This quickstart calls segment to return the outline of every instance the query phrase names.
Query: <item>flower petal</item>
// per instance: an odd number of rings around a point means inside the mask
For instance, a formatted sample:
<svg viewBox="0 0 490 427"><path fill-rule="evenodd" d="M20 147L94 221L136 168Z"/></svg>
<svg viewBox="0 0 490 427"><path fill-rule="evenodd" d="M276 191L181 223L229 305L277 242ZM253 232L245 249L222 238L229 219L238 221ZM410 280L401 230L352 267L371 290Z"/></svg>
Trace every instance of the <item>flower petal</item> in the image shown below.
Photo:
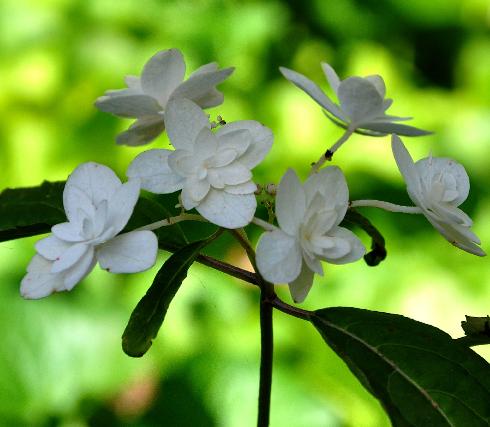
<svg viewBox="0 0 490 427"><path fill-rule="evenodd" d="M468 196L470 188L469 178L464 167L459 163L452 159L448 158L431 157L422 159L416 162L415 165L419 175L424 182L429 182L451 177L455 185L453 189L458 193L450 202L453 206L458 206L465 201Z"/></svg>
<svg viewBox="0 0 490 427"><path fill-rule="evenodd" d="M280 70L283 76L305 92L319 104L340 120L347 121L347 119L345 115L338 106L331 101L320 88L318 85L303 75L287 68L283 67L279 67Z"/></svg>
<svg viewBox="0 0 490 427"><path fill-rule="evenodd" d="M184 187L190 198L195 202L199 202L206 196L210 189L210 183L206 179L202 180L195 178L189 178L186 182Z"/></svg>
<svg viewBox="0 0 490 427"><path fill-rule="evenodd" d="M107 95L101 96L96 100L95 105L98 109L104 112L113 114L121 117L132 118L138 118L157 114L162 108L156 99L149 95L128 93L129 94Z"/></svg>
<svg viewBox="0 0 490 427"><path fill-rule="evenodd" d="M364 79L371 83L376 89L382 99L384 99L386 94L386 87L383 78L379 75L371 75L364 78ZM383 105L383 110L386 110L384 103Z"/></svg>
<svg viewBox="0 0 490 427"><path fill-rule="evenodd" d="M62 274L52 274L51 272L52 262L39 255L35 254L27 268L27 273L21 281L20 292L23 298L28 299L38 299L48 296L63 286L63 279Z"/></svg>
<svg viewBox="0 0 490 427"><path fill-rule="evenodd" d="M336 166L330 166L322 169L308 178L304 185L304 189L306 196L306 202L308 206L313 200L316 193L320 193L325 200L329 208L334 208L338 216L338 220L337 224L342 221L348 208L349 194L347 183L344 175L341 169Z"/></svg>
<svg viewBox="0 0 490 427"><path fill-rule="evenodd" d="M54 235L58 238L66 242L80 242L86 239L82 234L82 228L76 224L70 222L67 222L54 225L51 230Z"/></svg>
<svg viewBox="0 0 490 427"><path fill-rule="evenodd" d="M294 170L288 168L288 170L281 180L278 186L276 200L276 206L275 210L278 222L282 230L294 237L298 232L299 227L303 220L306 209L306 199L305 192Z"/></svg>
<svg viewBox="0 0 490 427"><path fill-rule="evenodd" d="M300 273L302 262L301 250L299 244L294 237L291 236L279 229L272 232L267 232L263 233L258 243L256 254L256 259L258 270L265 280L274 283L288 283L294 281Z"/></svg>
<svg viewBox="0 0 490 427"><path fill-rule="evenodd" d="M252 220L257 206L256 199L254 194L237 195L228 193L224 191L211 188L207 195L196 208L199 213L205 218L211 222L225 228L234 229L243 227L249 224Z"/></svg>
<svg viewBox="0 0 490 427"><path fill-rule="evenodd" d="M252 137L251 132L247 129L240 128L236 129L227 128L228 126L235 127L237 126L231 126L238 122L233 122L222 127L215 133L218 138L220 149L232 149L236 152L237 156L241 156L245 153L252 142Z"/></svg>
<svg viewBox="0 0 490 427"><path fill-rule="evenodd" d="M96 256L101 267L106 270L113 273L133 273L146 270L154 265L158 249L158 241L156 236L153 232L145 230L146 231L135 231L122 234L112 239L98 247Z"/></svg>
<svg viewBox="0 0 490 427"><path fill-rule="evenodd" d="M83 191L89 198L94 206L99 205L102 200L108 200L117 189L121 186L121 182L114 172L106 166L93 162L89 162L79 165L69 177L65 186L63 197L65 211L80 209L85 207L76 202L74 197L71 197L69 193L72 191L72 187L76 187L79 190Z"/></svg>
<svg viewBox="0 0 490 427"><path fill-rule="evenodd" d="M205 127L209 129L210 125L208 117L198 105L187 99L173 99L168 102L165 114L165 123L168 136L173 146L177 149L184 149L188 151L193 151L194 144L199 133Z"/></svg>
<svg viewBox="0 0 490 427"><path fill-rule="evenodd" d="M314 277L314 273L308 268L307 264L303 261L300 273L297 278L288 284L290 292L292 298L295 303L300 303L304 301L312 286Z"/></svg>
<svg viewBox="0 0 490 427"><path fill-rule="evenodd" d="M94 255L94 248L90 247L86 252L72 268L65 272L63 276L63 287L58 289L60 291L64 290L69 291L85 277L91 272L96 263L96 259Z"/></svg>
<svg viewBox="0 0 490 427"><path fill-rule="evenodd" d="M71 267L78 263L83 256L88 252L91 247L85 243L77 243L70 246L53 262L51 271L53 274L61 272L67 270Z"/></svg>
<svg viewBox="0 0 490 427"><path fill-rule="evenodd" d="M35 247L36 251L46 259L50 261L54 261L58 258L72 245L65 241L58 239L55 235L51 235L47 237L40 240L35 243Z"/></svg>
<svg viewBox="0 0 490 427"><path fill-rule="evenodd" d="M142 118L139 119L135 122L125 131L119 134L116 138L116 143L119 145L138 146L147 144L153 140L163 132L165 128L164 120L162 115L155 115Z"/></svg>
<svg viewBox="0 0 490 427"><path fill-rule="evenodd" d="M363 122L359 124L359 128L371 130L383 134L387 134L394 133L403 136L420 136L429 135L433 132L423 130L412 126L397 123L385 122L377 122L368 120L370 121Z"/></svg>
<svg viewBox="0 0 490 427"><path fill-rule="evenodd" d="M173 171L168 164L168 156L175 151L160 149L152 149L139 154L130 164L127 170L126 174L129 179L141 179L141 188L157 194L162 194L171 193L181 189L184 183L184 178Z"/></svg>
<svg viewBox="0 0 490 427"><path fill-rule="evenodd" d="M397 135L393 134L392 137L392 149L396 163L406 183L408 192L410 197L415 204L419 205L422 197L422 191L420 177L412 158L401 140Z"/></svg>
<svg viewBox="0 0 490 427"><path fill-rule="evenodd" d="M353 126L358 127L360 123L363 123L383 113L383 99L374 85L365 79L358 77L350 77L342 81L338 89L338 96L342 110L348 115Z"/></svg>
<svg viewBox="0 0 490 427"><path fill-rule="evenodd" d="M333 264L344 264L356 261L364 255L366 251L362 243L356 235L348 229L341 227L336 227L329 232L329 237L336 239L337 246L331 249L325 250L322 259ZM345 245L349 247L347 253L344 249Z"/></svg>
<svg viewBox="0 0 490 427"><path fill-rule="evenodd" d="M235 161L229 165L219 168L215 169L218 173L221 179L225 185L236 185L241 184L247 182L252 178L252 174L250 170L239 162L240 161Z"/></svg>
<svg viewBox="0 0 490 427"><path fill-rule="evenodd" d="M231 67L216 71L202 72L191 75L188 79L175 89L171 96L172 99L177 98L185 98L193 101L203 108L206 108L218 105L223 101L223 97L221 93L216 90L215 86L223 81L233 73L234 69L235 68Z"/></svg>
<svg viewBox="0 0 490 427"><path fill-rule="evenodd" d="M335 71L328 63L322 62L321 65L323 71L331 88L332 88L335 94L337 94L338 88L340 84L340 80L336 72Z"/></svg>
<svg viewBox="0 0 490 427"><path fill-rule="evenodd" d="M224 136L236 131L242 130L246 130L250 132L251 138L250 143L239 159L241 163L251 169L258 165L270 151L273 141L273 134L271 130L258 122L251 120L243 120L229 123L219 129L216 133L221 140Z"/></svg>
<svg viewBox="0 0 490 427"><path fill-rule="evenodd" d="M248 194L253 193L257 190L257 186L253 181L249 181L244 183L235 185L226 185L223 190L231 194Z"/></svg>
<svg viewBox="0 0 490 427"><path fill-rule="evenodd" d="M157 53L145 64L141 76L141 85L143 92L156 98L164 108L171 94L182 81L185 73L185 63L181 52L177 49L168 49Z"/></svg>
<svg viewBox="0 0 490 427"><path fill-rule="evenodd" d="M108 207L106 225L107 229L109 225L113 230L113 235L118 234L126 225L133 212L135 206L138 200L140 192L140 180L131 180L120 186L120 187L108 201Z"/></svg>

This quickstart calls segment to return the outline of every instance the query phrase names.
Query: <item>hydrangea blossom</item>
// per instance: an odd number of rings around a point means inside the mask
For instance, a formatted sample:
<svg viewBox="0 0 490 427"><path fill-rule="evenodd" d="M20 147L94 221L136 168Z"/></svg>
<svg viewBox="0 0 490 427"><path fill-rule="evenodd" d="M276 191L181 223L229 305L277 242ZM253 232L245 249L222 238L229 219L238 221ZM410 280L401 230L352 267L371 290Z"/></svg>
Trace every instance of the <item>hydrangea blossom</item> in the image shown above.
<svg viewBox="0 0 490 427"><path fill-rule="evenodd" d="M68 222L53 226L51 235L37 242L35 246L37 253L33 258L27 268L27 273L21 283L21 293L24 298L35 299L47 296L54 292L70 290L90 272L98 261L102 268L115 273L130 273L143 271L149 268L155 263L158 246L157 239L152 231L133 231L116 236L128 222L139 196L140 186L137 180L123 184L110 168L90 161L77 167L68 179L63 192L63 202Z"/></svg>
<svg viewBox="0 0 490 427"><path fill-rule="evenodd" d="M392 116L385 113L392 103L393 99L385 99L386 91L385 83L380 75L374 75L363 77L350 77L341 81L332 67L326 63L322 63L322 68L329 84L339 100L339 105L335 104L321 89L318 85L303 75L287 68L279 67L282 74L290 81L306 93L330 114L334 117L326 115L337 124L352 131L362 129L372 136L380 136L392 133L409 136L417 136L429 134L429 132L410 126L393 122L408 120L411 118Z"/></svg>
<svg viewBox="0 0 490 427"><path fill-rule="evenodd" d="M280 228L264 233L259 241L256 253L256 260L259 271L264 278L273 283L288 283L294 302L303 302L312 285L314 272L323 276L321 260L336 264L342 264L356 261L364 255L365 249L359 239L349 230L339 226L345 215L348 205L348 188L342 171L338 167L330 166L311 176L302 186L294 171L289 169L278 186L276 200L276 214Z"/></svg>
<svg viewBox="0 0 490 427"><path fill-rule="evenodd" d="M117 144L136 146L147 144L165 130L164 111L168 101L173 98L186 98L192 100L203 108L213 107L219 105L223 102L223 94L216 89L216 85L222 82L233 72L234 68L219 69L217 63L209 63L199 68L184 82L185 65L182 53L177 49L169 49L157 53L146 63L142 71L141 77L133 76L128 76L124 79L128 87L124 89L107 91L104 96L98 98L95 104L100 110L119 116L138 119L126 131L117 136Z"/></svg>
<svg viewBox="0 0 490 427"><path fill-rule="evenodd" d="M463 166L452 159L432 157L424 158L414 163L412 158L399 137L393 134L392 139L392 149L397 164L406 183L408 193L412 201L418 206L429 221L449 242L463 250L479 256L484 256L485 252L479 247L480 240L470 229L472 222L471 218L457 207L466 200L470 187L468 176Z"/></svg>
<svg viewBox="0 0 490 427"><path fill-rule="evenodd" d="M166 114L167 133L175 150L155 149L143 152L134 159L127 170L128 179L139 178L143 189L159 194L171 193L180 190L183 207L187 210L195 208L204 218L220 226L233 229L242 227L250 223L256 210L255 185L252 180L251 169L261 162L271 148L273 136L270 130L256 121L239 121L227 124L214 133L210 129L208 118L196 104L186 99L175 99L168 103Z"/></svg>

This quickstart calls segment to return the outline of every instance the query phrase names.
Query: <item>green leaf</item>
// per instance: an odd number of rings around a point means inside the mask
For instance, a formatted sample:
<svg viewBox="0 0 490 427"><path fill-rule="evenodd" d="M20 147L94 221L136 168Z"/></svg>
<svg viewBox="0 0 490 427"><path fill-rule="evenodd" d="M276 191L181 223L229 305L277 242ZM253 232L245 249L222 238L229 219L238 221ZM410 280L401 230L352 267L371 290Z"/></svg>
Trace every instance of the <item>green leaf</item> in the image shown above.
<svg viewBox="0 0 490 427"><path fill-rule="evenodd" d="M66 217L63 208L62 195L65 182L43 182L40 186L14 189L7 189L0 193L0 241L5 241L49 232L52 225L66 221Z"/></svg>
<svg viewBox="0 0 490 427"><path fill-rule="evenodd" d="M368 266L376 266L387 257L387 252L385 246L385 240L379 231L372 224L368 219L355 210L351 208L347 212L344 218L343 223L355 224L364 230L371 238L371 251L364 255L364 260Z"/></svg>
<svg viewBox="0 0 490 427"><path fill-rule="evenodd" d="M398 315L351 308L338 307L314 311L310 319L325 341L344 361L367 389L380 400L391 419L393 426L432 427L448 427L490 426L490 367L486 361L470 349L460 344L444 332L432 326Z"/></svg>
<svg viewBox="0 0 490 427"><path fill-rule="evenodd" d="M131 316L122 337L122 346L125 353L132 357L142 357L152 345L152 341L156 336L162 324L169 306L180 286L187 275L187 271L203 248L213 240L216 236L212 236L210 239L194 242L182 248L170 256L158 272L154 279L153 283L144 296L138 303Z"/></svg>

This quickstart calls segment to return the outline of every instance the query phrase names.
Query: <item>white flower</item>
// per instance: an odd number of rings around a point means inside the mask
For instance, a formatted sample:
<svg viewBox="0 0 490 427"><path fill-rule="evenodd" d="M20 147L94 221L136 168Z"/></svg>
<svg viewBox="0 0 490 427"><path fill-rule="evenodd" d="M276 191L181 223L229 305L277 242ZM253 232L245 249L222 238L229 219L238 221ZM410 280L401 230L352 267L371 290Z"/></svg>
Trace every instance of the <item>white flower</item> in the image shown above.
<svg viewBox="0 0 490 427"><path fill-rule="evenodd" d="M479 256L487 255L479 246L480 240L470 229L472 222L471 218L457 207L466 200L470 187L468 176L463 166L452 159L432 157L421 159L414 163L411 156L398 136L392 135L392 150L399 169L406 182L408 194L413 202L418 206L429 221L449 242L461 249Z"/></svg>
<svg viewBox="0 0 490 427"><path fill-rule="evenodd" d="M137 118L136 122L132 124L128 130L117 136L117 143L134 146L147 144L165 130L164 111L168 101L173 98L186 98L192 100L203 108L213 107L219 105L223 102L223 94L216 89L216 85L222 82L233 72L234 68L219 69L217 63L210 63L200 67L184 82L185 66L182 54L178 49L169 49L157 53L146 63L142 71L141 78L136 76L126 76L125 81L129 88L125 89L108 91L96 100L95 106L102 111L123 117Z"/></svg>
<svg viewBox="0 0 490 427"><path fill-rule="evenodd" d="M385 99L386 90L384 81L381 76L375 75L364 77L350 77L341 81L331 66L326 63L322 63L322 68L331 87L339 100L340 105L335 104L321 89L318 85L303 75L287 68L279 67L282 74L290 81L305 92L322 107L334 117L326 116L338 125L353 131L357 129L362 129L361 133L366 133L372 136L381 136L391 133L409 136L419 136L431 133L411 126L393 122L408 120L411 117L400 117L388 115L384 112L392 105L393 99Z"/></svg>
<svg viewBox="0 0 490 427"><path fill-rule="evenodd" d="M123 184L110 168L96 163L90 162L78 166L70 176L66 183L63 194L63 202L68 222L58 224L52 227L52 235L38 241L35 246L37 251L27 268L27 273L21 283L21 293L24 298L35 299L47 296L54 292L70 290L90 272L98 261L102 268L115 273L130 273L142 271L151 267L155 262L158 246L157 239L154 233L149 231L136 231L125 233L115 237L126 225L132 213L141 189L137 180Z"/></svg>
<svg viewBox="0 0 490 427"><path fill-rule="evenodd" d="M233 229L242 227L250 223L256 210L255 185L252 180L251 169L261 162L271 148L273 136L270 130L256 121L240 121L226 124L215 133L211 132L208 118L197 105L186 99L175 99L168 103L166 114L167 133L175 150L155 149L144 152L137 156L130 165L127 171L128 178L139 178L143 189L159 194L171 193L182 189L181 195L183 207L187 210L194 208L206 219L222 227Z"/></svg>
<svg viewBox="0 0 490 427"><path fill-rule="evenodd" d="M359 239L349 230L338 226L344 217L348 206L348 188L342 171L338 167L333 166L323 169L309 178L302 187L295 172L289 168L278 186L276 200L276 214L280 228L273 231L264 233L259 241L256 254L256 260L259 271L266 280L275 283L288 283L294 302L302 302L311 288L314 273L323 275L321 260L336 264L342 264L356 261L364 255L365 249Z"/></svg>

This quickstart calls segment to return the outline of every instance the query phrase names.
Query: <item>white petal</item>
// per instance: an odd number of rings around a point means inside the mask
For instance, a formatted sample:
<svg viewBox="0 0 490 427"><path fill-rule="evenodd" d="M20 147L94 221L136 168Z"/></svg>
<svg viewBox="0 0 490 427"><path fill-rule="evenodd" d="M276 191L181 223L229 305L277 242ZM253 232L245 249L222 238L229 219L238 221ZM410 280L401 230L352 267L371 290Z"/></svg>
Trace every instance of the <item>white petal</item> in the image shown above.
<svg viewBox="0 0 490 427"><path fill-rule="evenodd" d="M480 244L480 240L469 228L455 224L448 224L444 222L438 221L428 215L426 217L429 221L440 233L443 237L455 246L469 253L479 256L484 256L487 254L477 245Z"/></svg>
<svg viewBox="0 0 490 427"><path fill-rule="evenodd" d="M21 282L20 292L23 298L28 299L37 299L45 297L51 294L63 286L62 278L62 274L52 274L51 272L52 262L39 255L34 255L27 268L27 273L24 277Z"/></svg>
<svg viewBox="0 0 490 427"><path fill-rule="evenodd" d="M126 225L133 212L135 206L138 200L140 192L140 181L135 179L125 183L120 187L108 201L108 206L106 228L109 226L113 229L113 236L120 232Z"/></svg>
<svg viewBox="0 0 490 427"><path fill-rule="evenodd" d="M69 193L72 186L84 192L89 198L94 206L99 205L102 200L108 200L117 189L121 186L121 182L114 172L106 166L93 162L90 162L79 165L69 177L65 186L64 193ZM65 211L78 209L79 207L84 208L84 206L80 206L69 194L63 195Z"/></svg>
<svg viewBox="0 0 490 427"><path fill-rule="evenodd" d="M194 144L193 151L195 155L198 159L202 159L209 158L215 154L217 150L218 144L218 140L215 134L211 130L204 126L198 134Z"/></svg>
<svg viewBox="0 0 490 427"><path fill-rule="evenodd" d="M379 75L373 75L365 77L365 81L366 80L372 84L376 89L380 96L384 99L386 94L386 87L383 78ZM385 110L386 109L383 104L383 109Z"/></svg>
<svg viewBox="0 0 490 427"><path fill-rule="evenodd" d="M168 165L173 172L180 176L184 177L188 177L196 175L197 171L202 168L203 161L199 158L192 152L186 150L178 149L171 152L168 156Z"/></svg>
<svg viewBox="0 0 490 427"><path fill-rule="evenodd" d="M242 156L248 149L252 142L252 136L251 132L247 129L240 128L234 130L230 128L228 130L227 127L231 125L238 122L233 122L222 127L216 132L216 136L218 137L220 149L224 149L226 148L233 149L237 154L237 156Z"/></svg>
<svg viewBox="0 0 490 427"><path fill-rule="evenodd" d="M295 238L278 229L272 232L267 232L263 233L258 243L256 254L256 258L257 266L261 275L268 281L274 283L287 283L296 279L300 273L302 262L301 251L298 243Z"/></svg>
<svg viewBox="0 0 490 427"><path fill-rule="evenodd" d="M208 181L204 179L205 180L201 180L194 178L189 178L186 182L184 187L190 198L195 202L199 202L206 196L210 189L210 185Z"/></svg>
<svg viewBox="0 0 490 427"><path fill-rule="evenodd" d="M282 74L290 81L305 92L319 104L340 120L347 121L347 119L345 115L337 105L335 105L315 83L307 78L303 75L287 68L283 67L279 67Z"/></svg>
<svg viewBox="0 0 490 427"><path fill-rule="evenodd" d="M152 141L164 131L165 127L164 120L162 115L158 115L141 118L135 122L125 131L119 134L116 138L116 142L120 145L137 146L144 145Z"/></svg>
<svg viewBox="0 0 490 427"><path fill-rule="evenodd" d="M336 95L340 84L340 80L338 76L335 71L328 63L322 62L321 65L324 73L330 86L333 90Z"/></svg>
<svg viewBox="0 0 490 427"><path fill-rule="evenodd" d="M78 263L91 248L90 246L85 243L77 243L68 247L67 250L62 253L53 263L51 273L58 273L66 270Z"/></svg>
<svg viewBox="0 0 490 427"><path fill-rule="evenodd" d="M189 192L189 187L185 186L184 186L180 195L182 204L182 205L186 211L190 210L196 207L196 206L201 202L193 199L190 190Z"/></svg>
<svg viewBox="0 0 490 427"><path fill-rule="evenodd" d="M135 231L119 235L97 248L97 258L100 264L101 268L113 273L133 273L146 270L155 264L158 247L158 243L156 235L150 231Z"/></svg>
<svg viewBox="0 0 490 427"><path fill-rule="evenodd" d="M406 183L409 194L413 202L417 204L421 200L422 192L420 177L411 156L401 140L397 135L393 134L392 137L392 149L396 163Z"/></svg>
<svg viewBox="0 0 490 427"><path fill-rule="evenodd" d="M342 227L337 227L328 234L331 236L339 239L343 239L348 244L350 248L349 252L344 255L340 257L330 257L331 253L327 253L324 258L327 262L334 264L344 264L356 261L362 257L366 252L365 248L362 243L359 239L354 233L347 229Z"/></svg>
<svg viewBox="0 0 490 427"><path fill-rule="evenodd" d="M252 178L252 174L250 170L239 162L235 161L230 165L215 169L218 173L221 179L225 185L236 185L241 184L247 182Z"/></svg>
<svg viewBox="0 0 490 427"><path fill-rule="evenodd" d="M46 259L50 261L53 261L60 257L62 253L66 251L72 245L65 241L58 239L55 235L51 235L38 241L35 244L36 251Z"/></svg>
<svg viewBox="0 0 490 427"><path fill-rule="evenodd" d="M68 182L65 186L63 194L63 203L66 215L70 223L79 228L80 230L84 220L93 216L95 211L92 198L91 197L75 185L70 185Z"/></svg>
<svg viewBox="0 0 490 427"><path fill-rule="evenodd" d="M75 223L66 222L65 223L61 223L53 226L51 230L54 235L58 238L67 242L80 242L86 239L82 234L82 228L74 224Z"/></svg>
<svg viewBox="0 0 490 427"><path fill-rule="evenodd" d="M174 99L169 101L164 115L166 128L168 136L173 146L177 149L184 149L188 151L193 151L194 144L199 133L204 127L210 128L209 120L207 116L200 107L191 101L186 99Z"/></svg>
<svg viewBox="0 0 490 427"><path fill-rule="evenodd" d="M216 71L218 70L218 64L215 62L211 62L213 63L210 63L203 65L190 74L189 77L190 78L197 75L204 73L206 73Z"/></svg>
<svg viewBox="0 0 490 427"><path fill-rule="evenodd" d="M86 252L73 267L64 273L63 278L63 287L58 290L65 290L69 291L78 283L91 272L96 263L96 259L94 255L94 251L93 247L89 247L89 248Z"/></svg>
<svg viewBox="0 0 490 427"><path fill-rule="evenodd" d="M312 286L313 282L314 274L308 267L304 261L302 264L301 271L297 278L288 284L291 295L295 303L299 303L303 302Z"/></svg>
<svg viewBox="0 0 490 427"><path fill-rule="evenodd" d="M270 151L273 141L273 134L271 130L258 122L250 120L244 120L229 123L219 129L216 134L218 135L220 139L224 136L236 131L243 130L249 131L251 136L251 140L247 148L240 157L240 162L244 165L251 169L258 165Z"/></svg>
<svg viewBox="0 0 490 427"><path fill-rule="evenodd" d="M142 92L140 77L132 75L128 75L124 77L124 80L128 88L141 92Z"/></svg>
<svg viewBox="0 0 490 427"><path fill-rule="evenodd" d="M387 122L379 122L373 121L372 122L370 118L369 121L359 123L359 128L371 130L382 134L386 134L395 133L399 135L406 136L422 136L432 134L432 132L423 130L412 126L402 124Z"/></svg>
<svg viewBox="0 0 490 427"><path fill-rule="evenodd" d="M210 168L218 168L226 166L233 162L237 156L237 151L232 148L226 148L220 147L219 149L212 158L208 159L207 163Z"/></svg>
<svg viewBox="0 0 490 427"><path fill-rule="evenodd" d="M452 159L446 158L433 157L422 159L416 162L415 166L422 180L428 182L441 176L448 175L454 179L456 185L454 189L457 191L457 196L451 202L452 205L458 206L465 201L468 196L470 188L469 178L463 166L459 163Z"/></svg>
<svg viewBox="0 0 490 427"><path fill-rule="evenodd" d="M173 171L168 164L168 157L173 151L161 149L152 149L139 154L130 164L127 170L126 174L129 179L134 179L136 178L141 180L141 188L157 194L164 194L174 192L182 188L184 182L184 178Z"/></svg>
<svg viewBox="0 0 490 427"><path fill-rule="evenodd" d="M224 191L225 191L232 194L248 194L253 193L257 190L257 186L254 182L250 181L244 183L235 185L228 185L224 187Z"/></svg>
<svg viewBox="0 0 490 427"><path fill-rule="evenodd" d="M256 208L256 199L254 194L239 195L231 194L221 190L217 190L212 188L207 195L196 208L201 215L209 221L222 227L232 229L240 228L246 226L252 221Z"/></svg>
<svg viewBox="0 0 490 427"><path fill-rule="evenodd" d="M131 93L123 95L124 94L104 96L100 97L96 100L95 105L99 110L122 117L131 118L137 118L156 114L163 109L162 108L156 99L151 96L143 94L134 94Z"/></svg>
<svg viewBox="0 0 490 427"><path fill-rule="evenodd" d="M293 236L297 234L300 225L303 221L306 209L306 198L304 190L296 174L292 169L288 169L288 170L279 183L277 191L275 212L278 220L279 226L287 233Z"/></svg>
<svg viewBox="0 0 490 427"><path fill-rule="evenodd" d="M216 90L215 86L223 81L232 74L235 68L232 67L216 71L204 72L192 75L188 79L175 89L171 96L172 99L177 98L184 98L192 100L203 108L219 105L223 99L222 95Z"/></svg>
<svg viewBox="0 0 490 427"><path fill-rule="evenodd" d="M345 177L341 169L336 166L330 166L322 169L308 178L304 185L304 189L306 196L306 202L308 206L311 203L316 193L320 193L330 207L334 208L338 216L338 225L343 219L347 210L349 198L349 193Z"/></svg>
<svg viewBox="0 0 490 427"><path fill-rule="evenodd" d="M321 264L320 260L315 257L310 257L307 253L303 253L303 262L305 262L309 270L313 271L313 272L323 276L323 268Z"/></svg>
<svg viewBox="0 0 490 427"><path fill-rule="evenodd" d="M157 98L161 105L165 106L171 94L174 90L183 80L185 72L185 63L181 52L177 49L170 49L158 52L144 66L141 77L141 86L144 93Z"/></svg>
<svg viewBox="0 0 490 427"><path fill-rule="evenodd" d="M355 126L366 121L383 113L383 99L380 95L375 87L371 83L360 77L351 77L342 81L338 89L338 96L342 110L349 116L350 120Z"/></svg>

